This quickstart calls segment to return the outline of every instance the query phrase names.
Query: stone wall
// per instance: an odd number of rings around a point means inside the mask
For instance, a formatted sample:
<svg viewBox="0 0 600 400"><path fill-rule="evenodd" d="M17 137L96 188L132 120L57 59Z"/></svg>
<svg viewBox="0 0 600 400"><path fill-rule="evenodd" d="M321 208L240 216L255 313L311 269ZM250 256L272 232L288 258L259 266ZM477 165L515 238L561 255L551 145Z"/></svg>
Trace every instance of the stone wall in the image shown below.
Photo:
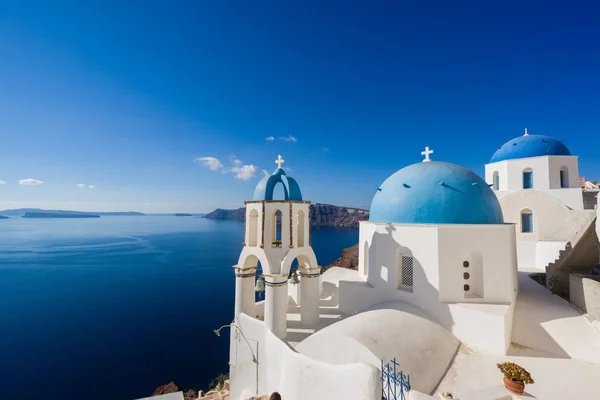
<svg viewBox="0 0 600 400"><path fill-rule="evenodd" d="M579 308L590 315L590 317L597 321L600 321L600 275L571 274L569 277L570 295L570 301Z"/></svg>

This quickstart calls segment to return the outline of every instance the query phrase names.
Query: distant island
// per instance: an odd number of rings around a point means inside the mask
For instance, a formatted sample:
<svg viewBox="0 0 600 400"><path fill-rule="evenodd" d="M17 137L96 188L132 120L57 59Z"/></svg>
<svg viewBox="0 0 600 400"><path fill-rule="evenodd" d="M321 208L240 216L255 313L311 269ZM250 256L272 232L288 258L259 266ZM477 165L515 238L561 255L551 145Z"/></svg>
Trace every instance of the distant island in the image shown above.
<svg viewBox="0 0 600 400"><path fill-rule="evenodd" d="M33 217L29 216L25 218L58 218L58 215L67 215L67 218L73 218L75 215L84 217L91 214L92 218L102 216L142 216L146 214L131 211L123 212L89 212L65 210L49 210L29 208L22 208L20 209L12 209L0 211L0 216L25 217L28 213L36 215L43 214L51 214L54 216L35 216Z"/></svg>
<svg viewBox="0 0 600 400"><path fill-rule="evenodd" d="M192 214L182 213L176 213L175 216L179 217L183 217L192 216Z"/></svg>
<svg viewBox="0 0 600 400"><path fill-rule="evenodd" d="M71 213L63 212L65 213L35 212L26 212L21 218L100 218L101 216L97 214L85 213Z"/></svg>
<svg viewBox="0 0 600 400"><path fill-rule="evenodd" d="M331 227L358 228L359 221L368 220L369 215L369 211L363 209L316 203L310 205L310 225L313 227ZM233 220L244 221L245 208L240 208L235 210L217 209L207 215L203 218L221 220Z"/></svg>
<svg viewBox="0 0 600 400"><path fill-rule="evenodd" d="M0 214L0 219L8 219L9 217L1 215Z"/></svg>

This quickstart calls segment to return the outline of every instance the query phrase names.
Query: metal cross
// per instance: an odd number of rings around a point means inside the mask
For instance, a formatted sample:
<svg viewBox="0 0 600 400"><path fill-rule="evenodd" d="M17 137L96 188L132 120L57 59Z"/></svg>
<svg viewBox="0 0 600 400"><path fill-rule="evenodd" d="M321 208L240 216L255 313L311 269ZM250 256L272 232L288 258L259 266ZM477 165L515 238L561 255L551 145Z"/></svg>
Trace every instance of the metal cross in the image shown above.
<svg viewBox="0 0 600 400"><path fill-rule="evenodd" d="M420 153L425 156L425 160L424 158L423 162L430 162L431 160L429 156L429 155L434 153L434 151L429 149L428 145L425 149L426 150Z"/></svg>
<svg viewBox="0 0 600 400"><path fill-rule="evenodd" d="M276 159L275 162L278 166L278 168L281 168L281 166L285 161L286 160L282 159L281 155L278 155L277 161Z"/></svg>
<svg viewBox="0 0 600 400"><path fill-rule="evenodd" d="M524 136L528 136L528 132L526 127L524 131Z"/></svg>

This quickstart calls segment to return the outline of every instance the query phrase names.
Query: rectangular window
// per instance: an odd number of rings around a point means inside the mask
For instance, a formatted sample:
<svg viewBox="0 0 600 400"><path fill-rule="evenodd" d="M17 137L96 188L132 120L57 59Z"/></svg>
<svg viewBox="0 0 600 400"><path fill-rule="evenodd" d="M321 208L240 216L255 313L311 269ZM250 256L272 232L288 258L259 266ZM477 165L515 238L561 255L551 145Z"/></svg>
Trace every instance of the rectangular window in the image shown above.
<svg viewBox="0 0 600 400"><path fill-rule="evenodd" d="M560 173L560 184L561 188L565 188L566 187L565 182L565 171L561 170Z"/></svg>
<svg viewBox="0 0 600 400"><path fill-rule="evenodd" d="M402 287L412 288L413 284L413 256L402 256L401 282Z"/></svg>
<svg viewBox="0 0 600 400"><path fill-rule="evenodd" d="M522 232L525 233L532 233L533 231L533 214L531 213L523 213L521 214L522 220Z"/></svg>
<svg viewBox="0 0 600 400"><path fill-rule="evenodd" d="M531 189L533 186L533 172L531 171L527 172L523 172L523 189Z"/></svg>

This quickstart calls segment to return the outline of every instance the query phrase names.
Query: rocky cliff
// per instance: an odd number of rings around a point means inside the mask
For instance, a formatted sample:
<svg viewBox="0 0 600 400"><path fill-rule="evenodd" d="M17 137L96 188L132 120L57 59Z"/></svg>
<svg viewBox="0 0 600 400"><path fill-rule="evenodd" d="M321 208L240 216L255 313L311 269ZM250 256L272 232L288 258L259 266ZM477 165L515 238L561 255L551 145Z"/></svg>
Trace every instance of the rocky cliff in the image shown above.
<svg viewBox="0 0 600 400"><path fill-rule="evenodd" d="M351 227L353 228L358 227L358 221L367 220L369 215L369 211L361 209L316 203L310 205L310 224L314 227L342 227L346 228ZM217 209L205 216L205 218L221 220L235 220L244 221L245 209L240 207L240 209L232 210Z"/></svg>
<svg viewBox="0 0 600 400"><path fill-rule="evenodd" d="M323 269L323 272L329 268L334 267L349 268L347 269L358 270L359 252L359 243L351 247L345 248L342 252L341 257L332 262L332 263Z"/></svg>

